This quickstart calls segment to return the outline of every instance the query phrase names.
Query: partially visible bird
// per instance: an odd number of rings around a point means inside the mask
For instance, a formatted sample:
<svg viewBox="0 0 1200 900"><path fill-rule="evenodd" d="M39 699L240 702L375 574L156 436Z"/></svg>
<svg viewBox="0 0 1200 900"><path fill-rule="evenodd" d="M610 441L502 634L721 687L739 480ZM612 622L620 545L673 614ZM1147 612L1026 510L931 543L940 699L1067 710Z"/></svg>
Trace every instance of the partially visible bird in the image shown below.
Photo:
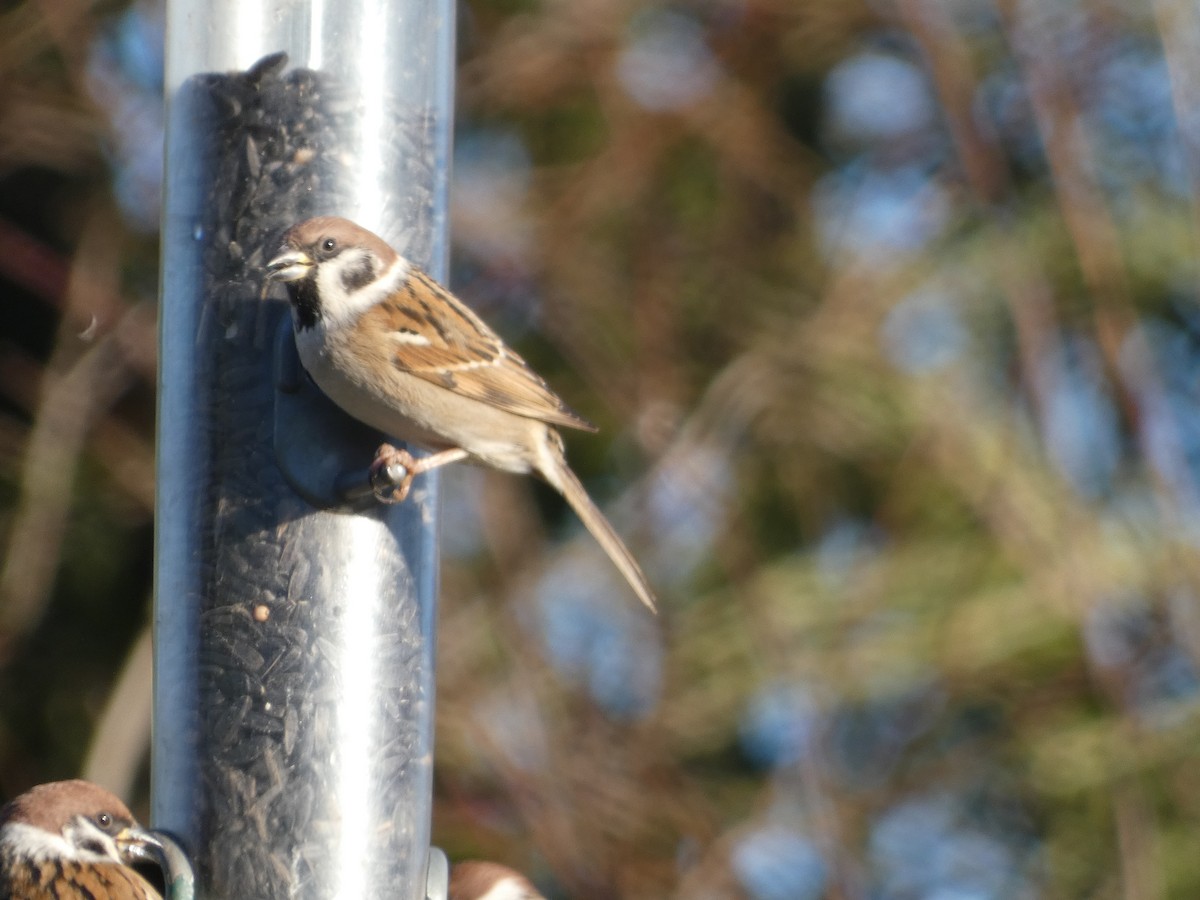
<svg viewBox="0 0 1200 900"><path fill-rule="evenodd" d="M523 874L500 864L486 861L464 861L454 865L451 870L449 885L448 900L546 900Z"/></svg>
<svg viewBox="0 0 1200 900"><path fill-rule="evenodd" d="M125 805L113 794L88 781L70 780L39 785L12 800L0 810L0 900L159 900L160 894L130 863L157 860L161 845L157 837L139 826Z"/></svg>
<svg viewBox="0 0 1200 900"><path fill-rule="evenodd" d="M299 359L318 387L348 414L382 432L436 451L422 460L384 445L372 471L400 466L405 472L395 499L402 500L414 475L462 459L514 473L537 473L562 494L646 606L655 610L654 595L640 566L569 467L557 427L596 430L567 406L536 373L464 304L374 234L344 218L318 217L295 225L285 233L280 251L267 265L268 279L287 283Z"/></svg>

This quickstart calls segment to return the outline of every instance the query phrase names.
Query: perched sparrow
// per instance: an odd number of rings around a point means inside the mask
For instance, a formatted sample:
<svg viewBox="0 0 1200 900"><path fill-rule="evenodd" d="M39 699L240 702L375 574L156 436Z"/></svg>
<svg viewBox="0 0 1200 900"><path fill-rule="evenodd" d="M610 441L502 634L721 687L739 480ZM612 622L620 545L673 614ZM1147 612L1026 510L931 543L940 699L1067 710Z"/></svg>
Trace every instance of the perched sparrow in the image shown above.
<svg viewBox="0 0 1200 900"><path fill-rule="evenodd" d="M372 233L340 217L317 217L287 230L280 253L268 265L268 278L287 283L299 356L312 379L343 411L382 432L436 451L421 460L387 446L379 450L373 472L399 464L406 471L396 500L402 499L414 475L461 459L516 473L537 473L561 493L630 584L641 601L654 611L654 595L639 565L568 466L557 426L595 431L594 427L570 410L536 373L465 305Z"/></svg>
<svg viewBox="0 0 1200 900"><path fill-rule="evenodd" d="M544 898L524 875L514 870L493 862L479 861L466 861L454 865L450 873L448 900L544 900Z"/></svg>
<svg viewBox="0 0 1200 900"><path fill-rule="evenodd" d="M155 861L161 845L155 836L139 827L124 804L111 793L87 781L72 780L40 785L17 797L0 810L0 900L159 900L160 894L129 864L138 861Z"/></svg>

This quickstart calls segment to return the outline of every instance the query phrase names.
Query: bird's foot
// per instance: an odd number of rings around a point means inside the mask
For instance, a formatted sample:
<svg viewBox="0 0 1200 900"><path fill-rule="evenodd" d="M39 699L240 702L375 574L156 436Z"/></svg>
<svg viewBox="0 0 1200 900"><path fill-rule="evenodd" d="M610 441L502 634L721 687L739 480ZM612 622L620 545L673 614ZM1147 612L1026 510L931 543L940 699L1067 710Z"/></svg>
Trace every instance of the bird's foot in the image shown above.
<svg viewBox="0 0 1200 900"><path fill-rule="evenodd" d="M406 450L399 449L389 444L383 444L378 449L369 470L369 479L374 496L382 503L398 503L404 500L411 489L413 479L421 471L418 460Z"/></svg>
<svg viewBox="0 0 1200 900"><path fill-rule="evenodd" d="M406 498L416 475L468 458L467 452L459 448L445 450L426 457L417 458L405 450L399 449L389 444L383 444L378 449L369 470L369 478L373 493L383 503L400 503Z"/></svg>

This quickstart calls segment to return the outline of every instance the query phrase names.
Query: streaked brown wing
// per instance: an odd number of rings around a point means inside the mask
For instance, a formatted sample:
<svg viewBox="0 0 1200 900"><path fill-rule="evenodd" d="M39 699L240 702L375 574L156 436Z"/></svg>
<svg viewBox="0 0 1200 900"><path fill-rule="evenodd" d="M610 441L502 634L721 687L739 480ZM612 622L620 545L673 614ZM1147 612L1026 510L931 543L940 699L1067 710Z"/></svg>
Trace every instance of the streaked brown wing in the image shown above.
<svg viewBox="0 0 1200 900"><path fill-rule="evenodd" d="M593 431L597 428L572 411L516 353L505 346L501 339L474 313L424 273L414 270L403 288L387 300L364 314L364 325L394 336L393 362L403 370L459 394L520 415L561 426Z"/></svg>

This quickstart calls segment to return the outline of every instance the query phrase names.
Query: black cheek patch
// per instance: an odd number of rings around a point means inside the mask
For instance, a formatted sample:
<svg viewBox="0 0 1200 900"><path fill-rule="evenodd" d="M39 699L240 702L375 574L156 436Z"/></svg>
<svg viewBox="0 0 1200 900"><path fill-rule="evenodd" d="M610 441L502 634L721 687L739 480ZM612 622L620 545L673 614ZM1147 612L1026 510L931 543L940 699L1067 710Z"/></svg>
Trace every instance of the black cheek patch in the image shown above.
<svg viewBox="0 0 1200 900"><path fill-rule="evenodd" d="M88 851L103 856L108 855L108 849L103 843L96 839L89 838L84 840L78 845L80 850Z"/></svg>
<svg viewBox="0 0 1200 900"><path fill-rule="evenodd" d="M347 293L351 293L365 286L375 279L375 268L370 258L361 258L342 272L341 279L342 285Z"/></svg>

